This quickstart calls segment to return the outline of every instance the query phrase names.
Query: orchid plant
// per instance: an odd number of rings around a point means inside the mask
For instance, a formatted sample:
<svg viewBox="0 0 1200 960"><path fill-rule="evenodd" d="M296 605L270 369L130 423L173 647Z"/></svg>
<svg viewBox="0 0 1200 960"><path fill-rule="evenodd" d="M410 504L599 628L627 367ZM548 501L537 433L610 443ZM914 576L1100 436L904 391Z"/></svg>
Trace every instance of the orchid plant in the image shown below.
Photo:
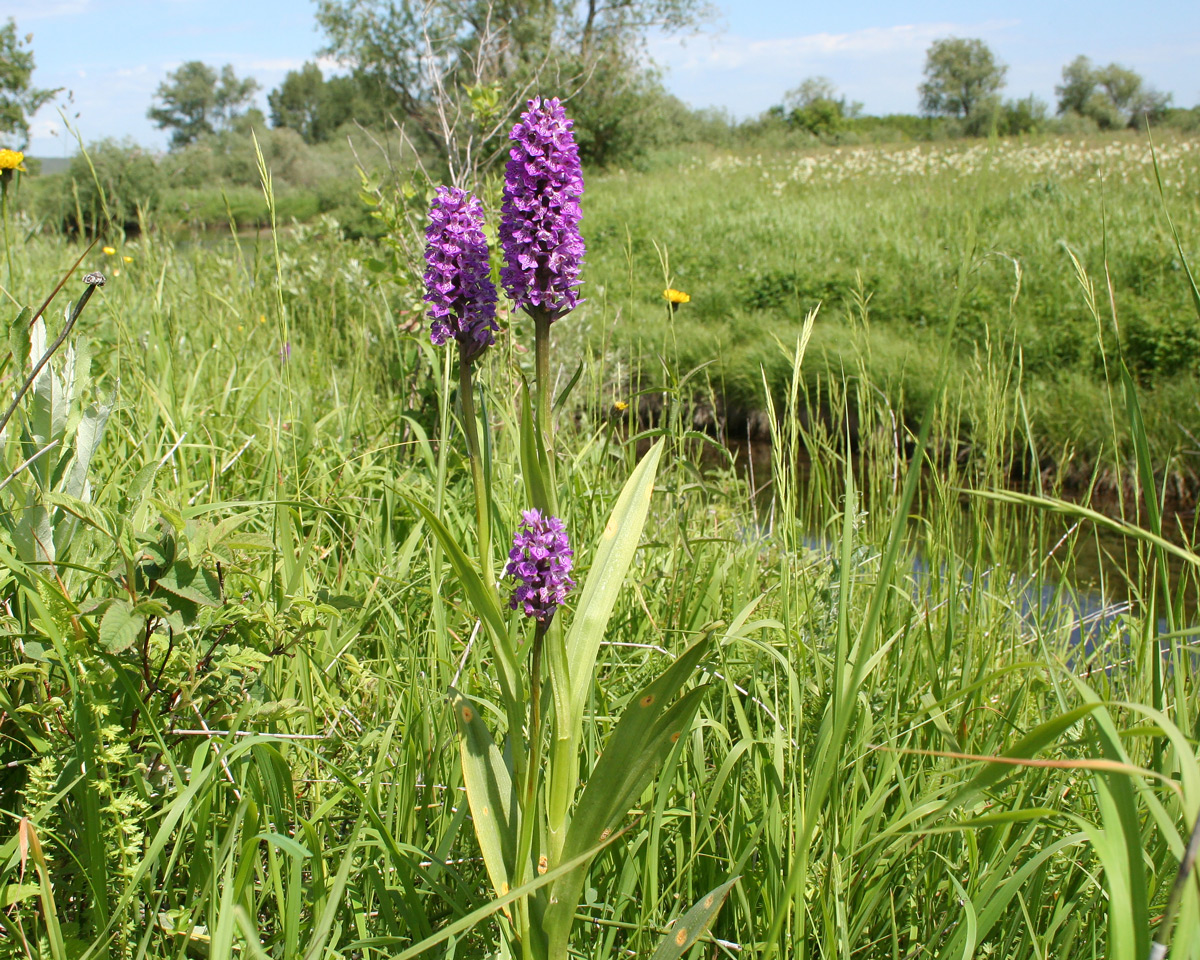
<svg viewBox="0 0 1200 960"><path fill-rule="evenodd" d="M679 694L710 648L712 630L693 643L659 677L631 698L580 792L581 761L585 710L606 628L643 532L662 450L661 440L646 453L627 481L591 557L589 572L568 618L564 604L576 584L570 575L575 555L557 503L550 380L551 326L576 308L585 247L579 228L584 185L571 122L558 99L533 99L512 130L499 234L505 260L500 276L506 295L535 321L535 399L522 395L521 467L527 504L507 558L507 612L494 573L490 531L491 493L486 486L473 393L475 362L494 341L497 294L491 281L482 205L477 198L457 187L440 187L432 203L427 233L425 285L432 342L458 344L461 407L476 499L476 557L472 559L429 507L414 504L437 537L490 641L507 724L500 747L471 698L453 688L449 694L460 732L462 767L473 823L510 946L526 960L565 957L589 867L598 853L619 837L622 822L690 726L704 692L703 684ZM666 936L655 958L677 957L690 947L718 910L732 880L699 902Z"/></svg>

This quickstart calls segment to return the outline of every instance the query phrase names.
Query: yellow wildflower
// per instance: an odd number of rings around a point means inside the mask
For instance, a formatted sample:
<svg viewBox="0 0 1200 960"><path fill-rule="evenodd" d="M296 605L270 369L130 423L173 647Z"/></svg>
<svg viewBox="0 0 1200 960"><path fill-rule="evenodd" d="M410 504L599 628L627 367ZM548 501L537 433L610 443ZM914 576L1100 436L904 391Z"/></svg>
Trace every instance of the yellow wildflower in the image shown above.
<svg viewBox="0 0 1200 960"><path fill-rule="evenodd" d="M102 251L105 255L109 256L113 256L116 252L115 248L108 246L102 247Z"/></svg>
<svg viewBox="0 0 1200 960"><path fill-rule="evenodd" d="M267 319L265 314L260 314L257 321L261 324L265 324Z"/></svg>
<svg viewBox="0 0 1200 960"><path fill-rule="evenodd" d="M671 305L683 304L690 302L691 296L685 292L672 288L668 288L662 292L664 297Z"/></svg>
<svg viewBox="0 0 1200 960"><path fill-rule="evenodd" d="M626 401L616 401L614 404L615 409L620 412L623 412L628 409L629 405Z"/></svg>
<svg viewBox="0 0 1200 960"><path fill-rule="evenodd" d="M7 149L0 149L0 171L9 170L16 170L25 171L23 164L24 156L23 152Z"/></svg>
<svg viewBox="0 0 1200 960"><path fill-rule="evenodd" d="M132 263L133 261L133 257L127 255L122 258L125 263Z"/></svg>

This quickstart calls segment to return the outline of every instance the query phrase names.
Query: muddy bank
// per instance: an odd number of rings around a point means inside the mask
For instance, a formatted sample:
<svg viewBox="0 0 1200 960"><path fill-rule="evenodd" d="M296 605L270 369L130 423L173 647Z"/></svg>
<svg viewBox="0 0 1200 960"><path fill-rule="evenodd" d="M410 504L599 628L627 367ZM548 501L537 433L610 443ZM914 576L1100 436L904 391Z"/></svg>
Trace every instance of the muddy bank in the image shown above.
<svg viewBox="0 0 1200 960"><path fill-rule="evenodd" d="M1031 493L1040 488L1048 494L1089 506L1107 516L1144 522L1146 515L1144 496L1138 485L1133 457L1119 468L1111 462L1101 463L1087 454L1076 454L1064 461L1045 454L1036 457L1026 444L1008 451L1000 471L1010 489ZM743 468L757 475L759 485L769 478L772 440L767 410L727 406L719 399L697 397L684 410L685 426L716 439L737 456ZM860 417L853 414L839 415L827 406L801 408L799 415L801 429L848 445L850 455L859 457L867 446L901 451L907 460L916 450L912 439L920 425L903 419L875 429L879 435L871 439L862 434ZM1200 495L1200 475L1187 469L1155 470L1155 496L1162 506L1164 529L1192 531ZM973 462L983 464L983 452L966 437L934 438L929 446L932 462L946 466L952 463L969 470ZM611 410L613 419L635 419L639 430L659 426L666 410L665 394L646 392L637 397L635 410ZM799 459L807 462L810 453L800 450Z"/></svg>

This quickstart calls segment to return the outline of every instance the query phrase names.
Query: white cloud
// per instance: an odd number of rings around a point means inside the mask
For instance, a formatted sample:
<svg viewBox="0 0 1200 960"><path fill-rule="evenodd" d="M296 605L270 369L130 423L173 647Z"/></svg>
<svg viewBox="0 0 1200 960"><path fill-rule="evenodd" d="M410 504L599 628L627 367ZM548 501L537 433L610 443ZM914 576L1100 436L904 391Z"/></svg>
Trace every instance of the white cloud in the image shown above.
<svg viewBox="0 0 1200 960"><path fill-rule="evenodd" d="M335 59L328 57L308 57L306 58L285 58L246 60L239 61L235 58L234 65L243 71L262 71L280 74L299 69L306 63L315 62L325 75L338 70L339 64Z"/></svg>
<svg viewBox="0 0 1200 960"><path fill-rule="evenodd" d="M684 99L698 106L721 105L740 115L754 114L779 101L783 92L814 73L827 75L852 98L865 101L869 110L915 109L915 88L920 78L925 50L934 39L953 35L991 39L1009 32L1020 23L1015 20L994 20L978 23L933 22L868 28L844 33L823 33L761 39L723 33L681 41L660 38L651 43L651 55L668 69L668 84Z"/></svg>

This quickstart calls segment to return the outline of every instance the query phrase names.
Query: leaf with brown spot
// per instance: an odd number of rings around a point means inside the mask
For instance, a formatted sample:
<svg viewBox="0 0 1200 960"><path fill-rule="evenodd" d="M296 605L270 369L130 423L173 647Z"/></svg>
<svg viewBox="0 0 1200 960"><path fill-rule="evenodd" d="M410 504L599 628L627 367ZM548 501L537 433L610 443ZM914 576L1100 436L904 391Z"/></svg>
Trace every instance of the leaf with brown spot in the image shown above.
<svg viewBox="0 0 1200 960"><path fill-rule="evenodd" d="M650 960L677 960L691 947L712 922L723 903L729 891L739 878L734 877L709 893L689 909L682 917L678 919L662 940Z"/></svg>

